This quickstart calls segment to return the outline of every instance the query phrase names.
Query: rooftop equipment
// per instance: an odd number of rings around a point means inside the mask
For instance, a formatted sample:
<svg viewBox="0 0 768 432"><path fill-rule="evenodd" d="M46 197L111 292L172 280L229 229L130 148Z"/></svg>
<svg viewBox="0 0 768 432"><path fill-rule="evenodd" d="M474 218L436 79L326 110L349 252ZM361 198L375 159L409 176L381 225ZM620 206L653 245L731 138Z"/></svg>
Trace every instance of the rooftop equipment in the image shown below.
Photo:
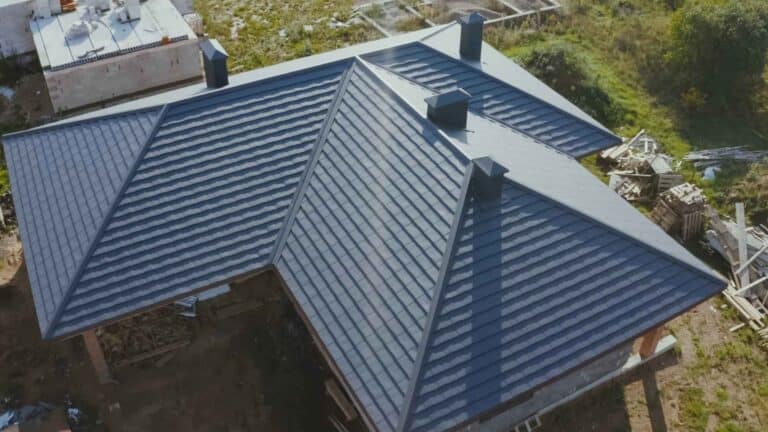
<svg viewBox="0 0 768 432"><path fill-rule="evenodd" d="M480 60L481 56L483 37L483 27L486 19L476 11L471 14L460 17L458 21L461 27L460 46L460 56L468 60Z"/></svg>
<svg viewBox="0 0 768 432"><path fill-rule="evenodd" d="M499 164L489 157L481 157L473 160L472 183L472 189L478 200L482 202L495 200L501 197L504 178L504 174L508 172L508 169Z"/></svg>
<svg viewBox="0 0 768 432"><path fill-rule="evenodd" d="M453 129L462 129L466 128L468 106L471 95L464 90L459 88L432 96L424 99L428 106L428 110L427 115L430 120L441 126Z"/></svg>
<svg viewBox="0 0 768 432"><path fill-rule="evenodd" d="M215 39L206 39L200 43L200 47L203 57L204 68L206 81L208 88L219 88L228 85L228 76L227 63L228 55L219 42Z"/></svg>

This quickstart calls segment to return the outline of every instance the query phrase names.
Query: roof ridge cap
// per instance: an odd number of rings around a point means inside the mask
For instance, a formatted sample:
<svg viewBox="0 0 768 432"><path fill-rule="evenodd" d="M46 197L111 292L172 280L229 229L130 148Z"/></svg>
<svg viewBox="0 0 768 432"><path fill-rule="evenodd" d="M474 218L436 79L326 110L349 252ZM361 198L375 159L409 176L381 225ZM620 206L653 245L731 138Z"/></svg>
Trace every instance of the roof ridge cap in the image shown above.
<svg viewBox="0 0 768 432"><path fill-rule="evenodd" d="M400 432L407 431L411 424L418 383L423 374L424 358L428 347L432 339L432 331L436 322L436 317L439 310L445 285L445 280L456 249L456 237L464 218L464 211L468 201L470 185L476 166L471 159L465 171L461 190L454 214L452 223L441 262L433 296L416 357L413 370L409 379L409 383L400 412L400 419L396 430Z"/></svg>
<svg viewBox="0 0 768 432"><path fill-rule="evenodd" d="M289 234L292 230L293 225L310 180L312 177L323 147L327 141L328 135L333 124L343 97L345 94L355 67L357 63L357 58L353 58L345 71L343 72L342 77L333 100L329 106L327 115L313 148L308 162L298 186L295 195L288 212L286 220L278 235L274 248L268 261L269 264L274 265L281 255Z"/></svg>
<svg viewBox="0 0 768 432"><path fill-rule="evenodd" d="M159 131L171 104L163 105L150 133L147 137L141 150L124 180L115 198L108 209L100 226L93 238L86 253L83 257L61 301L57 307L44 333L43 338L48 339L53 337L56 328L79 282L82 277L87 265L94 253L119 204L122 200L139 166L143 160L151 144Z"/></svg>

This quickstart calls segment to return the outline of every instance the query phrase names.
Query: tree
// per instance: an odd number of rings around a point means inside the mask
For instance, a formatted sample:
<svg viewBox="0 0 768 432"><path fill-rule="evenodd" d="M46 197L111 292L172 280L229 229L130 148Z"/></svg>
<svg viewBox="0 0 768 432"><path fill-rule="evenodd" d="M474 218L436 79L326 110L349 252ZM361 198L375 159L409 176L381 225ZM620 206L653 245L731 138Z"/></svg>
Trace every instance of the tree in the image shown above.
<svg viewBox="0 0 768 432"><path fill-rule="evenodd" d="M709 107L722 109L747 106L754 90L765 83L762 75L765 69L768 50L768 3L764 0L699 0L686 2L685 6L675 13L671 26L671 47L667 59L681 93L699 92L708 100Z"/></svg>

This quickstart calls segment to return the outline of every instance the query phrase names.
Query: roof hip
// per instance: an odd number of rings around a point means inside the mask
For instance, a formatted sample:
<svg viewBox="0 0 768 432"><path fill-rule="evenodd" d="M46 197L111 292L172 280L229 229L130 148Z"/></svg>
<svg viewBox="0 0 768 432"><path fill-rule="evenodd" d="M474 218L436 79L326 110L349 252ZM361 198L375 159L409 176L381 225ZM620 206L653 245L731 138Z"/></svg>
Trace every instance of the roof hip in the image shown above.
<svg viewBox="0 0 768 432"><path fill-rule="evenodd" d="M123 181L119 191L110 205L98 230L94 236L86 253L83 257L68 287L62 300L58 305L56 310L45 331L43 337L45 339L51 338L55 334L55 330L68 303L87 267L87 264L99 245L99 241L108 226L112 216L115 212L131 182L147 151L162 125L171 104L168 104L163 106L156 120L152 130L143 144L141 151L137 157L127 175Z"/></svg>

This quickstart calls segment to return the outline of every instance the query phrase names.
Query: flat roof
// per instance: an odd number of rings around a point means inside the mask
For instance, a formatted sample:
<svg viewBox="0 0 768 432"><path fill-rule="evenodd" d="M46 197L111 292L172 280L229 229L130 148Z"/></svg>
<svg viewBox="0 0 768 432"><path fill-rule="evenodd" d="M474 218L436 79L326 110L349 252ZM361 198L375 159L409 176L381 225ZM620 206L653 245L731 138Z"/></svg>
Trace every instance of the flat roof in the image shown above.
<svg viewBox="0 0 768 432"><path fill-rule="evenodd" d="M121 22L112 14L112 10L101 13L95 30L89 34L67 38L66 35L69 28L86 14L86 6L78 6L75 11L52 16L48 18L38 18L30 20L30 27L42 69L59 70L123 54L154 47L161 45L163 38L167 37L173 42L197 38L181 15L169 0L148 0L141 3L141 19L128 22Z"/></svg>

